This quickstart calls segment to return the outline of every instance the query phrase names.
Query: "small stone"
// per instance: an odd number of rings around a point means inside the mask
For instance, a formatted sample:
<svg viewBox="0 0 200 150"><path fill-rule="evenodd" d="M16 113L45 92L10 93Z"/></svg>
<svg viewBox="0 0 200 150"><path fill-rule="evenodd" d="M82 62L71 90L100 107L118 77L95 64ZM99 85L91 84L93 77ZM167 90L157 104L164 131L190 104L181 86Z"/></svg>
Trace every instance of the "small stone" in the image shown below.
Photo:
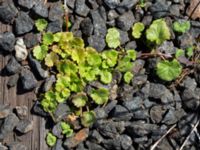
<svg viewBox="0 0 200 150"><path fill-rule="evenodd" d="M78 15L86 17L90 10L88 6L86 5L85 0L76 0L75 5L75 11Z"/></svg>
<svg viewBox="0 0 200 150"><path fill-rule="evenodd" d="M36 88L37 84L37 82L33 74L30 70L26 69L23 69L21 73L21 74L20 78L22 83L22 87L25 91L34 90L32 89Z"/></svg>
<svg viewBox="0 0 200 150"><path fill-rule="evenodd" d="M61 122L60 122L55 125L54 126L52 130L53 135L54 135L59 138L61 138L59 139L63 138L61 124Z"/></svg>
<svg viewBox="0 0 200 150"><path fill-rule="evenodd" d="M17 125L19 121L18 117L13 113L10 113L5 119L3 125L1 126L0 133L0 139L4 139L7 134L8 134L13 131L13 130Z"/></svg>
<svg viewBox="0 0 200 150"><path fill-rule="evenodd" d="M121 144L119 136L118 138L111 139L107 139L103 141L103 146L108 150L113 150L111 149L117 150L121 150Z"/></svg>
<svg viewBox="0 0 200 150"><path fill-rule="evenodd" d="M43 1L42 1L38 3L32 8L34 9L32 9L35 14L41 17L47 18L48 16L48 10L47 5L45 5Z"/></svg>
<svg viewBox="0 0 200 150"><path fill-rule="evenodd" d="M118 7L116 8L119 13L121 14L131 9L137 4L139 0L122 0Z"/></svg>
<svg viewBox="0 0 200 150"><path fill-rule="evenodd" d="M91 130L91 133L89 137L90 141L92 141L92 142L100 144L103 140L103 138L97 130L93 130L92 132Z"/></svg>
<svg viewBox="0 0 200 150"><path fill-rule="evenodd" d="M88 136L89 132L89 129L87 128L83 128L85 129L82 129L79 131L72 137L66 139L63 144L64 147L70 149L75 147L80 143L84 141L85 141L85 140Z"/></svg>
<svg viewBox="0 0 200 150"><path fill-rule="evenodd" d="M125 134L121 134L123 135L120 135L119 139L120 137L120 140L121 146L123 150L129 150L129 149L133 143L131 137Z"/></svg>
<svg viewBox="0 0 200 150"><path fill-rule="evenodd" d="M132 85L135 85L133 87L137 88L138 87L144 85L147 81L147 75L139 74L137 76L136 74L132 80ZM143 67L143 65L141 65L141 67L138 65L137 68L141 68L142 69ZM134 72L139 72L140 70L139 69L136 71ZM135 66L136 68L136 65Z"/></svg>
<svg viewBox="0 0 200 150"><path fill-rule="evenodd" d="M153 17L149 15L145 15L142 20L142 22L145 26L149 26L151 24Z"/></svg>
<svg viewBox="0 0 200 150"><path fill-rule="evenodd" d="M32 121L25 119L26 120L21 120L16 127L16 130L19 131L19 132L24 134L29 132L29 131L33 130L33 121Z"/></svg>
<svg viewBox="0 0 200 150"><path fill-rule="evenodd" d="M85 148L85 146L83 142L79 144L78 145L76 148L76 150L87 150L89 149Z"/></svg>
<svg viewBox="0 0 200 150"><path fill-rule="evenodd" d="M133 140L135 143L142 144L146 143L148 141L148 137L146 136L142 136L144 137L134 137Z"/></svg>
<svg viewBox="0 0 200 150"><path fill-rule="evenodd" d="M8 147L5 146L0 143L0 150L8 150Z"/></svg>
<svg viewBox="0 0 200 150"><path fill-rule="evenodd" d="M34 25L34 21L29 17L27 13L21 11L18 15L15 22L15 31L17 35L20 35L28 32L32 30Z"/></svg>
<svg viewBox="0 0 200 150"><path fill-rule="evenodd" d="M15 48L15 56L18 61L21 61L26 60L27 56L28 56L28 52L24 43L23 39L21 38L19 38L16 43Z"/></svg>
<svg viewBox="0 0 200 150"><path fill-rule="evenodd" d="M25 119L28 115L28 110L27 106L16 106L15 109L17 116L21 119Z"/></svg>
<svg viewBox="0 0 200 150"><path fill-rule="evenodd" d="M160 46L158 48L159 51L166 54L175 54L176 52L176 48L174 46L173 42L168 41L164 41L166 42L162 42L164 43Z"/></svg>
<svg viewBox="0 0 200 150"><path fill-rule="evenodd" d="M197 64L195 68L194 74L196 82L199 84L200 84L200 64Z"/></svg>
<svg viewBox="0 0 200 150"><path fill-rule="evenodd" d="M70 109L68 105L63 103L60 103L57 107L56 112L55 110L54 114L56 121L60 121L61 120L65 117L71 113Z"/></svg>
<svg viewBox="0 0 200 150"><path fill-rule="evenodd" d="M4 0L6 1L1 1L0 6L0 20L3 22L7 23L11 23L15 20L14 19L18 12L17 8L16 8L14 3L13 0Z"/></svg>
<svg viewBox="0 0 200 150"><path fill-rule="evenodd" d="M34 5L36 2L35 0L18 0L18 4L23 7L29 9L31 9Z"/></svg>
<svg viewBox="0 0 200 150"><path fill-rule="evenodd" d="M63 7L61 2L59 1L60 2L53 3L50 7L49 11L49 15L48 19L51 21L56 21L62 19L62 18L64 14L63 8L61 7Z"/></svg>
<svg viewBox="0 0 200 150"><path fill-rule="evenodd" d="M114 109L117 104L117 101L115 100L113 100L109 102L104 108L105 112L108 114Z"/></svg>
<svg viewBox="0 0 200 150"><path fill-rule="evenodd" d="M27 33L24 37L24 42L27 48L31 48L38 44L39 44L40 38L40 34L31 33Z"/></svg>
<svg viewBox="0 0 200 150"><path fill-rule="evenodd" d="M169 10L171 15L179 17L177 16L180 16L180 5L171 5Z"/></svg>
<svg viewBox="0 0 200 150"><path fill-rule="evenodd" d="M55 146L51 149L54 150L65 150L63 146L62 147L63 141L60 139L59 138L56 142Z"/></svg>
<svg viewBox="0 0 200 150"><path fill-rule="evenodd" d="M142 104L142 98L140 97L134 97L132 100L126 101L123 102L123 106L127 109L128 109L129 112L133 112L138 110L142 108L143 107Z"/></svg>
<svg viewBox="0 0 200 150"><path fill-rule="evenodd" d="M127 101L132 100L133 96L133 95L135 92L132 86L126 84L122 86L121 87L120 92L119 93L122 101Z"/></svg>
<svg viewBox="0 0 200 150"><path fill-rule="evenodd" d="M44 117L48 117L50 115L48 113L44 111L39 101L36 101L32 108L32 112L37 115Z"/></svg>
<svg viewBox="0 0 200 150"><path fill-rule="evenodd" d="M126 121L127 121L131 119L132 118L132 114L124 107L120 105L116 105L116 106L113 111L112 114L113 120L119 121L123 121L121 120Z"/></svg>
<svg viewBox="0 0 200 150"><path fill-rule="evenodd" d="M108 115L104 109L103 108L99 108L99 107L94 110L94 111L96 115L96 119L104 119L108 117Z"/></svg>
<svg viewBox="0 0 200 150"><path fill-rule="evenodd" d="M75 5L75 1L77 0L66 0L67 7L68 6L73 9L74 9Z"/></svg>
<svg viewBox="0 0 200 150"><path fill-rule="evenodd" d="M8 62L8 63L5 68L7 73L10 75L12 75L20 72L21 68L21 64L19 64L15 58L16 57L11 57Z"/></svg>
<svg viewBox="0 0 200 150"><path fill-rule="evenodd" d="M103 147L95 143L87 141L86 144L87 147L91 150L105 150Z"/></svg>
<svg viewBox="0 0 200 150"><path fill-rule="evenodd" d="M15 142L8 144L9 150L28 150L28 148L24 145L20 143L16 142Z"/></svg>
<svg viewBox="0 0 200 150"><path fill-rule="evenodd" d="M42 79L44 79L48 77L49 76L49 72L43 69L41 63L35 59L33 58L31 54L29 54L29 60L31 68L35 74L37 76Z"/></svg>
<svg viewBox="0 0 200 150"><path fill-rule="evenodd" d="M97 36L104 38L106 36L107 30L106 23L104 19L100 13L100 11L98 10L93 10L91 11L90 12L91 18L93 23L94 29L94 35ZM99 43L103 43L101 42L99 41ZM98 44L101 45L103 44Z"/></svg>
<svg viewBox="0 0 200 150"><path fill-rule="evenodd" d="M120 43L121 45L125 44L130 40L127 32L120 30L118 30L120 34Z"/></svg>
<svg viewBox="0 0 200 150"><path fill-rule="evenodd" d="M43 85L42 86L42 91L45 92L49 91L54 83L56 82L56 79L54 75L49 76L51 77L46 78Z"/></svg>
<svg viewBox="0 0 200 150"><path fill-rule="evenodd" d="M128 42L125 46L125 50L136 49L137 47L137 45L135 41L132 41Z"/></svg>
<svg viewBox="0 0 200 150"><path fill-rule="evenodd" d="M49 23L47 28L47 32L50 32L55 33L61 31L62 31L63 20L59 19L61 20L57 20Z"/></svg>
<svg viewBox="0 0 200 150"><path fill-rule="evenodd" d="M197 85L196 81L195 80L195 79L188 77L186 77L184 81L183 79L183 81L180 85L185 88L190 90L193 91L196 89Z"/></svg>
<svg viewBox="0 0 200 150"><path fill-rule="evenodd" d="M110 19L110 21L115 19L120 15L113 9L112 9L108 12L107 16L109 21Z"/></svg>
<svg viewBox="0 0 200 150"><path fill-rule="evenodd" d="M89 45L94 48L98 51L101 52L103 49L104 51L105 45L106 47L105 39L104 38L100 36L93 35L89 37L88 40ZM100 43L102 44L99 44Z"/></svg>
<svg viewBox="0 0 200 150"><path fill-rule="evenodd" d="M91 5L92 9L97 9L99 6L97 2L95 1L97 0L88 0L89 4Z"/></svg>
<svg viewBox="0 0 200 150"><path fill-rule="evenodd" d="M149 109L143 109L135 111L131 114L134 116L131 118L135 119L140 120L145 120L149 119Z"/></svg>
<svg viewBox="0 0 200 150"><path fill-rule="evenodd" d="M104 0L104 2L110 9L114 9L115 8L120 4L120 0Z"/></svg>
<svg viewBox="0 0 200 150"><path fill-rule="evenodd" d="M9 105L0 105L0 119L6 118L10 113L11 112L10 107Z"/></svg>
<svg viewBox="0 0 200 150"><path fill-rule="evenodd" d="M162 121L163 117L163 115L164 115L166 111L163 107L164 106L157 105L155 106L153 106L150 110L150 116L153 123L160 123Z"/></svg>
<svg viewBox="0 0 200 150"><path fill-rule="evenodd" d="M93 26L92 22L90 18L85 18L80 24L80 26L82 33L86 35L87 36L88 36L92 35L93 31Z"/></svg>
<svg viewBox="0 0 200 150"><path fill-rule="evenodd" d="M4 51L5 52L12 52L14 49L15 39L15 35L11 32L7 32L3 33L0 33L0 49Z"/></svg>
<svg viewBox="0 0 200 150"><path fill-rule="evenodd" d="M133 11L129 11L125 13L117 18L116 22L118 27L123 30L126 31L128 31L132 26L135 21L135 18L132 12Z"/></svg>
<svg viewBox="0 0 200 150"><path fill-rule="evenodd" d="M178 43L179 43L181 48L184 49L191 45L193 45L194 42L195 44L195 40L193 36L189 33L186 33L182 34L182 35L178 37Z"/></svg>
<svg viewBox="0 0 200 150"><path fill-rule="evenodd" d="M15 74L11 76L10 76L7 83L8 88L15 87L17 85L19 77L19 74Z"/></svg>

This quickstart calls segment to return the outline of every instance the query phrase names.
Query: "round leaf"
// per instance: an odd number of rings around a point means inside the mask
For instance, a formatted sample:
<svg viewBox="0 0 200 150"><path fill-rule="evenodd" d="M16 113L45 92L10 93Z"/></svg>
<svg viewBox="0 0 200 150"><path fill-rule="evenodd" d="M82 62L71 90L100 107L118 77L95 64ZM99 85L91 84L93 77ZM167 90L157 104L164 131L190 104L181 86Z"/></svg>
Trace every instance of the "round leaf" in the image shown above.
<svg viewBox="0 0 200 150"><path fill-rule="evenodd" d="M48 22L44 19L38 19L37 21L36 19L35 25L38 31L42 32L45 28L46 30L46 28L48 24Z"/></svg>
<svg viewBox="0 0 200 150"><path fill-rule="evenodd" d="M112 48L117 48L120 44L120 35L119 31L115 28L112 28L108 29L108 32L106 36L106 41L109 47Z"/></svg>

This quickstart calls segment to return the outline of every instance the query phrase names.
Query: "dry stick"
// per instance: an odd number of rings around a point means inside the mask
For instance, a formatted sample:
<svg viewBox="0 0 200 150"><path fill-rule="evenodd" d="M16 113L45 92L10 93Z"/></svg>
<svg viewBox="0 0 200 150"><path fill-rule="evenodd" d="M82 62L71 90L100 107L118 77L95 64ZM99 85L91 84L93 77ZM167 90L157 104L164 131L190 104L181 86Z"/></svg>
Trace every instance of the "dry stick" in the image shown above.
<svg viewBox="0 0 200 150"><path fill-rule="evenodd" d="M186 138L179 150L182 150L187 142L188 142L189 139L192 134L196 129L199 124L199 120L195 125L190 133Z"/></svg>
<svg viewBox="0 0 200 150"><path fill-rule="evenodd" d="M64 9L65 13L66 27L66 31L68 31L68 27L69 17L68 15L69 11L67 6L67 2L68 1L64 0Z"/></svg>
<svg viewBox="0 0 200 150"><path fill-rule="evenodd" d="M175 124L162 136L159 140L158 138L158 142L157 140L151 147L150 150L154 150L157 146L167 135L168 134L176 127L176 124Z"/></svg>

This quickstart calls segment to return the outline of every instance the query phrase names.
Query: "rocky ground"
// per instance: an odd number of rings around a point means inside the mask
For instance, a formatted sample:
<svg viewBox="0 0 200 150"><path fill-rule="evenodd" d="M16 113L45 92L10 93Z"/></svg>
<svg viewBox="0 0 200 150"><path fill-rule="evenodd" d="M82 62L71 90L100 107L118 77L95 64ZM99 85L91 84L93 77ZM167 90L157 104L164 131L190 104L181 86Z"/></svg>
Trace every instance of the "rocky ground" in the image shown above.
<svg viewBox="0 0 200 150"><path fill-rule="evenodd" d="M117 72L114 76L117 82L113 94L113 100L109 101L105 107L96 107L95 109L97 120L93 126L88 129L82 129L77 121L76 128L77 132L75 136L65 139L63 137L59 122L55 124L51 122L52 133L57 136L58 140L52 150L62 150L66 149L87 150L144 150L148 149L167 150L183 149L188 150L196 150L200 149L199 121L200 97L200 64L196 64L187 68L193 71L183 76L179 83L175 82L164 82L157 78L153 69L158 59L150 57L142 59L138 58L136 61L139 69L132 80L130 85L121 82L122 75ZM164 17L170 27L173 21L183 19L188 19L191 23L191 27L189 31L183 34L177 34L171 31L172 36L171 40L165 42L157 48L164 53L173 52L178 48L184 49L189 45L196 45L200 50L200 12L200 7L197 0L151 0L145 1L145 7L140 7L141 1L137 0L67 0L67 6L69 10L69 19L72 25L70 29L75 35L84 39L85 43L95 48L100 52L108 48L106 45L105 38L108 28L112 27L116 27L120 33L120 41L121 45L125 50L130 49L135 49L139 52L146 48L142 41L131 38L130 33L132 25L137 22L142 22L146 27L150 25L153 20ZM11 32L0 33L0 52L4 55L9 55L10 59L5 67L1 72L6 75L11 76L7 84L9 88L17 86L19 91L24 92L33 90L37 93L47 91L55 81L55 76L49 76L49 71L44 68L39 61L33 58L31 52L34 46L41 42L41 34L36 30L35 21L39 18L45 18L48 22L47 32L52 32L54 33L65 30L63 26L65 12L62 7L63 2L58 0L51 0L47 2L36 0L0 0L0 21L13 27ZM9 132L16 132L16 134L24 134L32 130L32 121L26 119L27 110L26 106L20 106L13 109L6 105L0 106L0 140L2 141L1 150L26 150L25 146L15 142L4 145L3 140ZM33 114L48 118L49 114L43 111L37 100L32 110ZM61 103L54 114L59 118L66 114L68 109L67 104ZM152 145L158 141L155 148ZM81 138L77 139L81 134Z"/></svg>

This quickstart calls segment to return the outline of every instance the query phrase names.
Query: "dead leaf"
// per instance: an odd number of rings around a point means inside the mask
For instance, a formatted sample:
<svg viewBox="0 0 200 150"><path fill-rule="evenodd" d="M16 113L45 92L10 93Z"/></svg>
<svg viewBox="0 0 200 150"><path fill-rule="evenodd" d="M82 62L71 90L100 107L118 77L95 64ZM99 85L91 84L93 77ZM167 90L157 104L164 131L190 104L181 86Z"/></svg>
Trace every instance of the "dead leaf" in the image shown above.
<svg viewBox="0 0 200 150"><path fill-rule="evenodd" d="M191 16L191 18L195 20L195 19L200 18L200 1L198 0L191 0L190 5L187 10L187 12L186 12L189 17Z"/></svg>

